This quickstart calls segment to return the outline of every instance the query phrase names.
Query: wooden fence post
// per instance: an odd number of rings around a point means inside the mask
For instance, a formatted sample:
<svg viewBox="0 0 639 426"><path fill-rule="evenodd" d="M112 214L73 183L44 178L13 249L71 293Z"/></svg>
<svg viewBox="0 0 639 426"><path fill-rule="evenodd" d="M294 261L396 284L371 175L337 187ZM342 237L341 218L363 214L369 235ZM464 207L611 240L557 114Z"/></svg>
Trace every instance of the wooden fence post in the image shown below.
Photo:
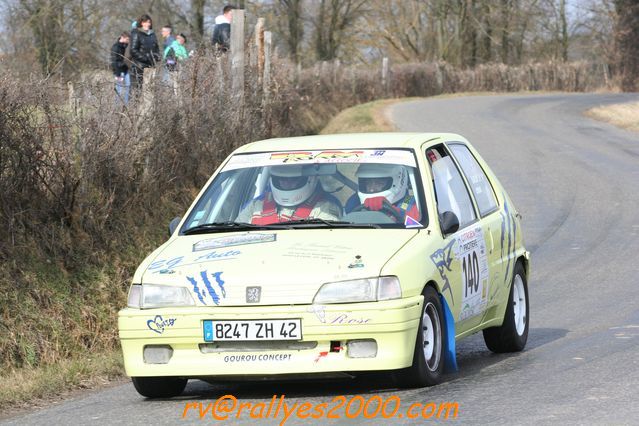
<svg viewBox="0 0 639 426"><path fill-rule="evenodd" d="M264 18L258 18L257 23L255 27L255 44L257 48L257 65L258 75L260 79L263 74L265 58L264 45L265 41L264 28L265 21Z"/></svg>
<svg viewBox="0 0 639 426"><path fill-rule="evenodd" d="M270 93L271 69L272 40L272 33L269 31L264 31L264 59L263 78L263 82L264 104L267 105L269 101Z"/></svg>
<svg viewBox="0 0 639 426"><path fill-rule="evenodd" d="M68 92L68 102L70 111L74 116L77 115L78 107L78 97L76 96L75 89L73 82L69 81L67 82Z"/></svg>
<svg viewBox="0 0 639 426"><path fill-rule="evenodd" d="M233 95L238 105L242 105L244 97L244 65L245 59L244 44L245 36L244 32L245 18L244 10L238 9L233 9L232 14L230 49L231 59L231 74L232 82L231 86Z"/></svg>
<svg viewBox="0 0 639 426"><path fill-rule="evenodd" d="M143 74L142 97L142 101L140 105L141 112L141 116L151 113L154 101L154 88L157 68L149 67L144 69Z"/></svg>
<svg viewBox="0 0 639 426"><path fill-rule="evenodd" d="M332 74L333 85L337 85L338 82L341 65L341 63L339 59L335 59L333 63L333 76Z"/></svg>
<svg viewBox="0 0 639 426"><path fill-rule="evenodd" d="M296 90L299 90L300 86L301 77L302 71L302 66L301 62L299 62L296 64L295 73L295 86Z"/></svg>
<svg viewBox="0 0 639 426"><path fill-rule="evenodd" d="M437 89L436 90L436 94L440 94L443 93L443 76L441 67L439 62L435 62L435 73Z"/></svg>
<svg viewBox="0 0 639 426"><path fill-rule="evenodd" d="M382 61L382 90L384 95L387 96L389 91L389 82L390 78L389 71L389 61L388 57L384 57Z"/></svg>

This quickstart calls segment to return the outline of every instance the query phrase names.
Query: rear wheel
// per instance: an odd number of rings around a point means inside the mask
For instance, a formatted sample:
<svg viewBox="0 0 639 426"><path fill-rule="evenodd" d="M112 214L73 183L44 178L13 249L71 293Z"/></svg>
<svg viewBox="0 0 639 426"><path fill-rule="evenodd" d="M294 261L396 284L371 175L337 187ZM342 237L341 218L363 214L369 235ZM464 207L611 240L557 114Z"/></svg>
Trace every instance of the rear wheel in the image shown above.
<svg viewBox="0 0 639 426"><path fill-rule="evenodd" d="M444 320L441 302L435 290L431 287L426 287L423 292L424 299L422 313L416 340L412 366L399 372L399 380L401 385L407 387L417 387L430 386L440 383L443 372L443 356L444 352L443 329Z"/></svg>
<svg viewBox="0 0 639 426"><path fill-rule="evenodd" d="M188 381L189 380L177 377L132 377L133 384L136 390L141 395L150 398L168 398L180 395L185 388Z"/></svg>
<svg viewBox="0 0 639 426"><path fill-rule="evenodd" d="M483 330L483 334L486 345L490 350L497 353L513 352L522 351L526 344L529 328L529 304L527 283L524 269L522 264L518 262L515 267L508 303L502 326L488 328Z"/></svg>

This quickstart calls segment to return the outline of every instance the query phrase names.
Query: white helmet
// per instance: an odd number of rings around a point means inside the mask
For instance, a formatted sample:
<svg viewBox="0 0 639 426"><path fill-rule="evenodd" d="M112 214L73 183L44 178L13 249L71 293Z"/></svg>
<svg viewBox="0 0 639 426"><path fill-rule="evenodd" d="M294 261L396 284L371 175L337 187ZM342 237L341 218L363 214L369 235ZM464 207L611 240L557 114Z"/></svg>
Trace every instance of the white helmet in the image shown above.
<svg viewBox="0 0 639 426"><path fill-rule="evenodd" d="M375 197L384 196L392 205L405 196L408 186L408 175L405 167L401 165L391 164L385 164L368 163L360 165L356 174L358 178L358 195L362 205L366 199ZM367 192L368 179L384 179L383 186L380 182L374 192Z"/></svg>
<svg viewBox="0 0 639 426"><path fill-rule="evenodd" d="M304 176L302 165L284 165L282 166L272 166L270 172L270 183L273 197L277 204L282 206L289 207L296 206L306 201L314 192L317 186L318 176Z"/></svg>

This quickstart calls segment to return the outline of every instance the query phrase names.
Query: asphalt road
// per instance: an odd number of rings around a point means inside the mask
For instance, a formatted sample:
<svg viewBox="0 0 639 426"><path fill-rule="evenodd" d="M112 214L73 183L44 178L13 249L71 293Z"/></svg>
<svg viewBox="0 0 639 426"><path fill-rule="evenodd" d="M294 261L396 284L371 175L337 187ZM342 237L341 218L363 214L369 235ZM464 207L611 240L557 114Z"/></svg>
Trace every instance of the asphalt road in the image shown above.
<svg viewBox="0 0 639 426"><path fill-rule="evenodd" d="M210 385L191 380L182 398L162 401L144 400L129 384L100 391L11 419L5 424L132 424L219 423L207 412L202 420L194 407L182 418L187 401L206 404L225 394L233 394L242 402L269 404L273 395L285 394L287 403L328 403L339 394L401 398L404 409L413 403L457 401L459 405L457 424L639 424L639 209L639 136L583 117L582 111L592 106L639 100L639 95L552 94L548 95L465 97L417 101L396 105L390 112L400 131L448 131L462 134L474 144L499 177L523 216L523 230L528 249L532 251L532 277L530 282L531 328L526 351L512 355L494 355L486 349L480 334L458 343L459 374L450 375L445 383L432 388L402 391L391 388L383 376L352 382L258 383ZM306 420L305 424L409 424L424 421L405 418L345 419L336 419ZM245 411L240 419L232 419L229 424L278 424L280 420L252 420ZM302 422L291 417L286 425Z"/></svg>

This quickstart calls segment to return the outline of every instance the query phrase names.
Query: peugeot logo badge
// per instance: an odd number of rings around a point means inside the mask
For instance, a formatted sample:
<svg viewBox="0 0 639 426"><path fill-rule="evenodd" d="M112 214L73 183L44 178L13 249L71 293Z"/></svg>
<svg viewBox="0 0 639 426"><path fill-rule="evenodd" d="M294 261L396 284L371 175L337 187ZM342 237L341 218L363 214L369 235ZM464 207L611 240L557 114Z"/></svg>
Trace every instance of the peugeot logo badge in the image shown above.
<svg viewBox="0 0 639 426"><path fill-rule="evenodd" d="M254 287L246 287L246 303L259 303L261 298L261 287L257 286L252 286Z"/></svg>

